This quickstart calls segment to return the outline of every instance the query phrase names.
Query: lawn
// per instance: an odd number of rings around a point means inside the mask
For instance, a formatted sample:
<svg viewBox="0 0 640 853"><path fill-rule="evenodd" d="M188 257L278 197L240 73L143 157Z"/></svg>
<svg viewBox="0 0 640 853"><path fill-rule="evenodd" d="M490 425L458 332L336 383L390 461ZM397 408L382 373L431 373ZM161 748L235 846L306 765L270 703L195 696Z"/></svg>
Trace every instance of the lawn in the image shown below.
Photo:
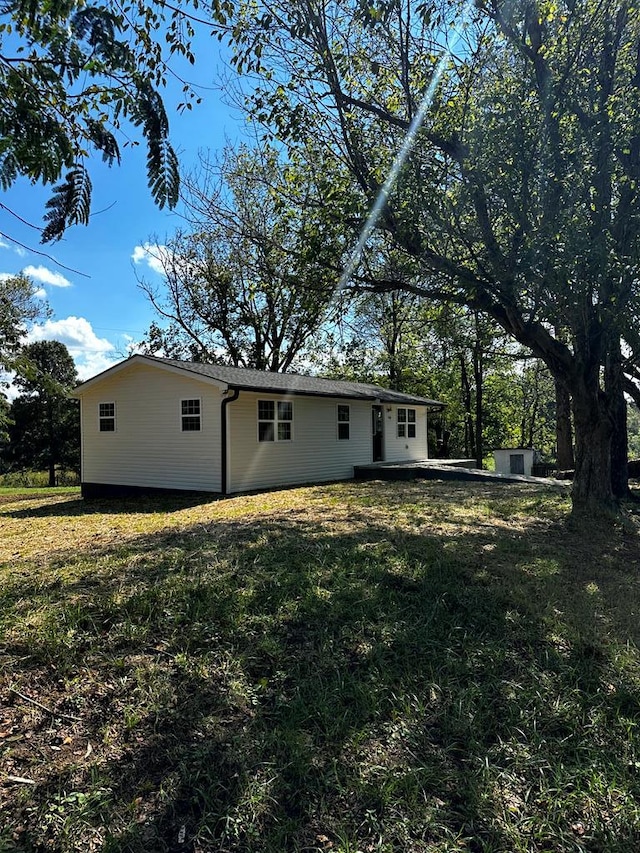
<svg viewBox="0 0 640 853"><path fill-rule="evenodd" d="M345 483L214 501L203 498L85 502L74 492L21 500L3 495L0 515L0 851L183 853L397 853L533 853L634 853L640 849L640 540L632 525L575 527L567 523L568 493L534 486L422 482L414 483Z"/></svg>

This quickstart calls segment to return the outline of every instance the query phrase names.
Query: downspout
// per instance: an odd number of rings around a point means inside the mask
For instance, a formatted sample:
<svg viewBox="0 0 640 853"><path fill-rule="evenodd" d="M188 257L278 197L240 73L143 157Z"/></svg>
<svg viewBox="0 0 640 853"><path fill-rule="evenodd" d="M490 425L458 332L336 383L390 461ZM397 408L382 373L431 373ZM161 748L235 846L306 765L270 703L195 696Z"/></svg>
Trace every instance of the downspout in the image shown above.
<svg viewBox="0 0 640 853"><path fill-rule="evenodd" d="M231 395L223 399L221 407L221 493L226 496L228 487L227 480L228 473L227 466L227 426L226 407L232 402L238 399L240 390L236 388Z"/></svg>

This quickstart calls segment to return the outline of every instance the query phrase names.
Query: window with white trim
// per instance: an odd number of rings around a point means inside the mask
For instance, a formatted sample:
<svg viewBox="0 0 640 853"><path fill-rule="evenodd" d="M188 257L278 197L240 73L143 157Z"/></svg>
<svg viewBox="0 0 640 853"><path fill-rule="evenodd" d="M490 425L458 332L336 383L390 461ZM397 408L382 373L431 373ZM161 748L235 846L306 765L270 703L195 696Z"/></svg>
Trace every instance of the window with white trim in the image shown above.
<svg viewBox="0 0 640 853"><path fill-rule="evenodd" d="M101 402L99 405L99 432L115 432L116 420L115 402Z"/></svg>
<svg viewBox="0 0 640 853"><path fill-rule="evenodd" d="M416 438L416 409L412 408L397 408L397 434L398 438Z"/></svg>
<svg viewBox="0 0 640 853"><path fill-rule="evenodd" d="M181 399L181 430L185 432L201 431L201 401L199 398Z"/></svg>
<svg viewBox="0 0 640 853"><path fill-rule="evenodd" d="M337 409L337 434L338 440L350 440L350 406L347 404L338 404Z"/></svg>
<svg viewBox="0 0 640 853"><path fill-rule="evenodd" d="M289 401L258 400L258 442L279 441L291 441L293 437L293 403Z"/></svg>

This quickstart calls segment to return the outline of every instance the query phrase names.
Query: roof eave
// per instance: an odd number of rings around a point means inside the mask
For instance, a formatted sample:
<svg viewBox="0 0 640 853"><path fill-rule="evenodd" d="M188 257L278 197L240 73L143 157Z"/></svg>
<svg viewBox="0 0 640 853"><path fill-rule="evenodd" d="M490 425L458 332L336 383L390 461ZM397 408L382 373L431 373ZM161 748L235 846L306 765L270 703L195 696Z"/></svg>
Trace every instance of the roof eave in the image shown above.
<svg viewBox="0 0 640 853"><path fill-rule="evenodd" d="M111 377L135 364L144 364L158 368L165 371L180 375L188 374L190 378L212 385L223 390L229 387L227 383L222 380L207 376L200 373L176 366L150 356L139 354L134 354L127 359L106 369L100 373L80 384L70 392L70 396L79 399L88 391L106 379Z"/></svg>
<svg viewBox="0 0 640 853"><path fill-rule="evenodd" d="M362 391L334 388L323 390L285 388L260 384L230 382L223 379L207 375L190 367L189 363L174 364L162 359L140 354L134 354L127 359L110 367L79 385L69 395L79 400L84 394L103 381L136 364L152 366L177 375L187 376L192 379L215 387L223 391L235 390L256 393L308 397L347 399L367 401L374 403L425 407L433 411L442 411L446 404L439 401L419 398L370 385L362 387L368 389Z"/></svg>
<svg viewBox="0 0 640 853"><path fill-rule="evenodd" d="M293 389L286 389L262 385L258 386L244 384L228 383L229 390L247 391L253 393L277 394L291 396L351 399L383 404L384 403L399 405L410 405L430 407L437 411L445 408L446 404L442 402L416 398L407 395L404 399L385 395L384 389L380 389L380 394L376 395L372 393L361 393L335 390L327 391L320 391Z"/></svg>

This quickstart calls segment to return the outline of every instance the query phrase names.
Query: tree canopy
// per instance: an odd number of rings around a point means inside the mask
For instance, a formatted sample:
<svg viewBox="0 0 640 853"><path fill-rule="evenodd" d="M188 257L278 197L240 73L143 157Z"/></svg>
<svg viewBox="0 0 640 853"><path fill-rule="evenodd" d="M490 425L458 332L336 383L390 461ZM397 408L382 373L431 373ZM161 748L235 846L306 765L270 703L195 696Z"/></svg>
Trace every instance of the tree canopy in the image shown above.
<svg viewBox="0 0 640 853"><path fill-rule="evenodd" d="M20 176L55 187L47 204L42 242L59 239L68 225L88 222L91 201L90 156L96 152L110 165L120 160L125 121L140 130L147 147L147 177L153 199L160 207L176 205L179 191L178 160L169 140L169 121L159 90L165 83L172 55L183 55L191 62L195 61L189 45L194 33L188 2L176 7L160 2L82 2L78 0L55 0L49 3L26 0L6 0L0 12L0 188L7 189ZM207 6L212 19L223 22L230 3L215 1ZM192 94L185 84L185 103L189 107Z"/></svg>
<svg viewBox="0 0 640 853"><path fill-rule="evenodd" d="M56 485L56 465L79 471L79 452L80 434L79 407L77 401L69 399L68 393L77 383L77 374L74 362L65 345L60 342L44 340L24 346L23 355L30 365L29 371L17 376L14 383L23 393L15 399L11 407L11 420L9 426L9 445L8 454L12 467L34 470L48 469L50 486Z"/></svg>
<svg viewBox="0 0 640 853"><path fill-rule="evenodd" d="M253 112L290 146L311 137L334 153L351 188L347 205L358 201L363 221L418 110L453 30L461 31L459 46L433 95L409 156L381 212L378 229L422 271L403 286L426 297L463 305L487 315L546 364L555 378L571 394L576 438L574 509L590 513L612 504L611 473L612 434L621 397L622 340L635 334L629 321L637 314L640 136L640 31L638 9L623 0L605 4L591 0L564 2L481 2L471 11L455 4L345 0L331 2L270 0L256 4L241 3L233 36L238 67L256 78Z"/></svg>
<svg viewBox="0 0 640 853"><path fill-rule="evenodd" d="M11 370L19 366L17 362L21 344L21 340L26 333L28 324L46 313L46 305L36 295L36 289L31 279L24 275L19 275L0 278L0 369Z"/></svg>
<svg viewBox="0 0 640 853"><path fill-rule="evenodd" d="M218 165L205 160L199 177L187 180L186 200L191 221L189 228L179 231L154 252L164 274L160 287L143 280L140 285L166 326L153 324L142 347L147 351L207 361L223 361L238 366L282 372L296 363L310 336L324 319L332 298L342 247L342 229L329 229L318 212L322 208L302 163L285 162L274 147L263 145L229 151Z"/></svg>

